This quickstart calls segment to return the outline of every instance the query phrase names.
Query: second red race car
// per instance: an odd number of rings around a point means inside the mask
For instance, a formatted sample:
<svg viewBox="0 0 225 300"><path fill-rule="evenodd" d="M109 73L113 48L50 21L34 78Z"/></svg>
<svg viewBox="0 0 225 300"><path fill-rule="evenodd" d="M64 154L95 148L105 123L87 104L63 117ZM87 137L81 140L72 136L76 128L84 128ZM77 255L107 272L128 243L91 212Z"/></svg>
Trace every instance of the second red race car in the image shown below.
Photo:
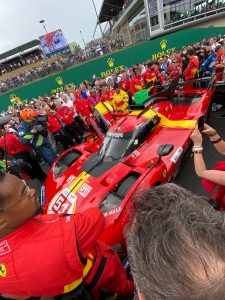
<svg viewBox="0 0 225 300"><path fill-rule="evenodd" d="M126 250L123 232L127 219L127 213L132 207L132 197L139 191L163 183L169 182L174 179L179 170L182 161L190 148L191 143L190 136L197 123L201 127L204 123L215 87L215 80L213 76L207 88L201 88L201 82L195 81L196 88L189 91L183 89L183 85L178 83L179 79L174 79L168 88L149 98L149 100L141 106L131 106L129 114L118 119L112 117L110 122L100 117L104 130L99 131L100 138L69 149L57 158L49 173L45 184L42 188L42 199L45 211L50 214L72 214L83 211L90 207L100 207L106 219L106 229L101 237L102 241L106 242L119 252L124 253Z"/></svg>

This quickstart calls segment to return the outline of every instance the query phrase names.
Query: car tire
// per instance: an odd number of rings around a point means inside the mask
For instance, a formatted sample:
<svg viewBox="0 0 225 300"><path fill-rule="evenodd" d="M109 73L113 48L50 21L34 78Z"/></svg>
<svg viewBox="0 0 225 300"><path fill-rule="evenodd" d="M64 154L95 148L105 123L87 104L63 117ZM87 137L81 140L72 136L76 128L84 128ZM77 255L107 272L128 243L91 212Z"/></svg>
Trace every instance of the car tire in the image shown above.
<svg viewBox="0 0 225 300"><path fill-rule="evenodd" d="M116 193L118 193L116 194L123 198L125 197L127 193L138 178L138 176L136 175L132 175L130 176L123 181L118 188Z"/></svg>

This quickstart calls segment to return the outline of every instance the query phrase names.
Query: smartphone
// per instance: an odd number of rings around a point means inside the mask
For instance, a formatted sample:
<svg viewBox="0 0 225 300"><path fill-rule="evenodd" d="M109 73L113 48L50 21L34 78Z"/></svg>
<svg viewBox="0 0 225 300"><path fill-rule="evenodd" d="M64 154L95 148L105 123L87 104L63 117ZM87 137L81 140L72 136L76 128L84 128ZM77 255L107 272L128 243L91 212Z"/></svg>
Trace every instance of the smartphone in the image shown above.
<svg viewBox="0 0 225 300"><path fill-rule="evenodd" d="M203 114L198 120L198 127L199 131L202 131L204 128L205 118Z"/></svg>

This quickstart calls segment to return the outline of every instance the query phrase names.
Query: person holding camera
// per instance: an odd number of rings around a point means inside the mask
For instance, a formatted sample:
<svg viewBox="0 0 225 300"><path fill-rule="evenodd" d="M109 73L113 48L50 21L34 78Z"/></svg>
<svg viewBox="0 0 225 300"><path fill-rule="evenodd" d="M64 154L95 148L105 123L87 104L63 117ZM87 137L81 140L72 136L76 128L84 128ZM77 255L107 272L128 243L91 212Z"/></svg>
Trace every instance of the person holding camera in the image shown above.
<svg viewBox="0 0 225 300"><path fill-rule="evenodd" d="M2 129L0 131L0 148L4 151L6 145L6 150L8 154L17 160L21 160L21 159L27 163L31 166L31 169L30 169L26 171L28 175L31 179L33 179L37 178L41 183L45 181L46 177L46 175L43 171L38 163L30 154L31 148L27 145L23 144L20 140L18 136L13 129L5 125L5 129L6 133L5 136Z"/></svg>
<svg viewBox="0 0 225 300"><path fill-rule="evenodd" d="M51 166L57 157L57 155L52 147L48 138L48 133L46 123L45 125L46 120L41 120L40 116L37 116L36 112L32 109L24 109L20 112L20 116L22 120L20 124L18 129L19 137L22 143L28 145L39 154L42 159Z"/></svg>

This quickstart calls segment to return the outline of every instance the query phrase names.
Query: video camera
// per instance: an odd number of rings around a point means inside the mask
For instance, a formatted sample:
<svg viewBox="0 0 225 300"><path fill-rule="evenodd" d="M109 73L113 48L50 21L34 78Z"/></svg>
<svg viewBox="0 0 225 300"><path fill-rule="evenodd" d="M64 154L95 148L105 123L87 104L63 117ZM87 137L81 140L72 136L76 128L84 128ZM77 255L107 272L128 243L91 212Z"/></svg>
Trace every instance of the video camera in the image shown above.
<svg viewBox="0 0 225 300"><path fill-rule="evenodd" d="M31 130L34 129L36 130L38 134L42 133L43 131L47 131L47 126L46 121L47 123L47 116L45 115L37 115L30 123L29 125Z"/></svg>

